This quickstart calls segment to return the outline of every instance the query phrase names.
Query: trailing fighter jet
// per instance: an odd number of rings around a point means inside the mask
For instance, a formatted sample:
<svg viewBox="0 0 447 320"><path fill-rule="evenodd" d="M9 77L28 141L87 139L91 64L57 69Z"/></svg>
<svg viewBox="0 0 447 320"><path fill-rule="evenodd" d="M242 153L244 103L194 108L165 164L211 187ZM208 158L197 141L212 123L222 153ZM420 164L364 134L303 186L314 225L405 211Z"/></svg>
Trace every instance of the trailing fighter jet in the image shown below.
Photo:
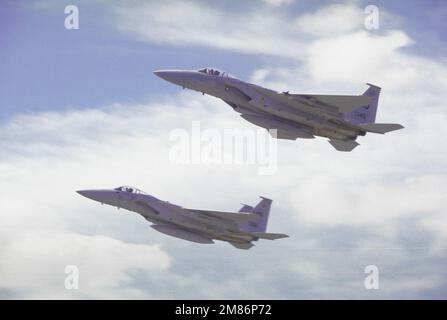
<svg viewBox="0 0 447 320"><path fill-rule="evenodd" d="M340 151L352 151L358 144L355 139L369 132L382 134L403 128L401 124L383 123L375 123L378 101L381 88L371 84L366 84L370 87L361 95L332 95L310 94L292 94L288 92L281 93L253 84L245 82L217 69L211 68L204 68L199 70L161 70L153 72L159 77L180 86L211 95L221 99L229 105L246 120L258 126L268 129L272 136L279 139L289 139L294 140L298 138L311 139L317 136L326 137L334 148Z"/></svg>
<svg viewBox="0 0 447 320"><path fill-rule="evenodd" d="M254 207L244 204L238 213L185 208L156 198L143 192L139 189L127 186L123 186L110 190L80 190L76 192L90 199L113 206L135 212L139 214L148 221L153 223L152 228L162 233L185 240L200 243L209 244L214 243L213 239L229 242L233 246L239 249L248 249L255 245L251 243L260 239L272 240L289 237L288 235L275 233L267 233L266 229L272 200L262 197L261 201Z"/></svg>

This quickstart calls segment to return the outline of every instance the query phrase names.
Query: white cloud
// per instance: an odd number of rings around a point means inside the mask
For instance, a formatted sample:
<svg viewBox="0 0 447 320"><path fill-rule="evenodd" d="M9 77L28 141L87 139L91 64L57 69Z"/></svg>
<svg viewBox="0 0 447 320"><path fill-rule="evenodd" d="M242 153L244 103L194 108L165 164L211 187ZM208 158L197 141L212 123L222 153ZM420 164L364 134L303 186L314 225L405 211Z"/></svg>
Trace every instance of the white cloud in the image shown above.
<svg viewBox="0 0 447 320"><path fill-rule="evenodd" d="M261 0L268 5L276 7L277 6L284 6L289 5L295 1L293 0Z"/></svg>
<svg viewBox="0 0 447 320"><path fill-rule="evenodd" d="M407 261L409 254L399 246L400 222L428 212L432 220L425 225L438 242L433 244L438 251L423 253L427 258L441 256L446 247L442 229L432 227L433 221L444 221L441 214L446 202L442 196L445 178L427 175L424 170L415 173L412 162L404 163L397 173L408 178L394 177L395 167L405 155L397 157L393 151L393 140L400 140L397 135L364 138L364 144L352 154L337 153L323 140L281 142L279 171L273 176L257 176L255 166L175 166L168 162L169 132L174 126L188 128L193 120L202 119L202 126L218 128L252 126L244 122L223 103L213 98L187 92L165 102L131 106L113 106L108 108L19 116L0 129L0 133L8 138L2 145L2 157L0 190L8 201L3 201L0 218L3 228L0 256L1 287L17 292L18 297L159 298L224 298L333 297L334 288L329 283L336 283L338 294L353 298L363 294L361 269L372 261L397 273L396 268ZM225 244L202 246L167 237L148 228L147 222L133 214L97 204L76 194L74 189L112 187L121 184L131 184L162 198L185 206L227 210L236 210L240 201L254 203L258 194L268 195L275 199L269 231L290 233L293 238L272 242L261 242L249 252L238 251ZM368 230L363 243L356 237L341 241L342 246L335 250L329 247L333 240L321 239L321 231L342 226ZM79 264L81 268L81 289L75 292L67 292L62 288L65 264ZM394 280L391 276L390 287L384 287L380 297L402 296L400 284L405 278ZM419 284L413 285L413 293L422 290L434 281L420 276ZM216 289L215 272L225 279ZM292 253L295 258L282 261L281 256ZM197 255L210 257L207 262L196 260ZM237 263L230 268L225 262L225 258ZM300 289L283 290L287 283ZM348 253L342 244L353 246L353 251ZM266 263L265 255L280 263ZM39 266L37 270L27 268L28 263ZM385 248L397 248L399 255ZM382 258L378 260L375 252L381 252ZM342 258L347 254L352 255L352 259ZM334 235L339 242L340 232ZM228 273L221 266L226 265Z"/></svg>
<svg viewBox="0 0 447 320"><path fill-rule="evenodd" d="M328 80L344 82L351 81L361 81L367 78L374 82L381 81L387 81L389 77L393 77L391 83L397 85L397 83L405 81L403 85L410 83L415 80L416 75L412 73L413 69L406 64L407 60L404 55L400 55L397 51L398 49L408 45L411 41L406 34L400 31L391 32L385 35L375 35L365 31L324 39L315 43L309 47L308 56L308 63L310 76L322 80ZM384 62L391 68L387 70L382 69ZM402 81L395 81L398 79Z"/></svg>
<svg viewBox="0 0 447 320"><path fill-rule="evenodd" d="M139 298L143 297L143 291L129 287L133 279L133 274L139 271L143 271L148 274L159 274L169 266L169 260L166 254L156 246L126 243L105 236L89 236L66 232L55 233L55 230L43 230L38 232L27 229L22 230L18 229L14 231L25 231L11 243L7 243L1 254L0 271L2 276L0 280L0 287L6 287L25 293L19 297L28 299L95 298L100 297L110 299L128 297ZM67 290L64 285L66 277L65 266L74 265L79 269L79 290Z"/></svg>
<svg viewBox="0 0 447 320"><path fill-rule="evenodd" d="M306 48L318 39L347 35L352 32L366 31L364 25L365 16L364 9L354 3L334 4L322 7L312 12L295 12L282 10L272 11L271 6L283 6L289 4L290 0L267 0L268 6L252 8L248 11L226 11L216 7L192 1L186 1L181 3L169 1L161 2L157 1L135 6L119 6L114 12L119 23L114 23L113 27L135 36L142 41L158 44L167 44L175 46L185 46L189 45L221 49L251 54L271 55L281 57L306 60ZM402 24L399 17L380 8L380 32L394 30Z"/></svg>
<svg viewBox="0 0 447 320"><path fill-rule="evenodd" d="M290 197L301 217L309 221L330 225L339 224L380 226L388 221L392 225L397 219L420 214L426 212L439 214L447 209L447 202L441 191L447 188L445 177L431 176L423 174L404 179L389 179L385 184L382 178L377 180L371 176L371 171L367 171L367 176L359 177L353 181L353 177L349 174L343 177L336 174L322 173L307 177L290 193ZM320 202L317 207L312 199L321 198L320 194L324 196L324 201ZM339 188L342 184L345 188Z"/></svg>
<svg viewBox="0 0 447 320"><path fill-rule="evenodd" d="M361 30L355 17L356 8L351 5L331 6L294 18L279 10L265 16L261 9L230 15L235 29L222 28L230 14L224 11L190 2L173 6L157 1L142 7L120 9L123 20L119 27L135 33L145 41L174 45L197 45L292 58L287 69L266 64L253 72L253 81L282 90L352 94L365 89L361 83L369 81L384 87L377 121L404 123L406 129L385 135L369 135L358 140L362 145L349 154L334 151L323 139L308 141L280 141L279 146L279 170L274 176L257 176L256 166L176 166L168 163L169 131L177 127L188 128L193 120L202 120L202 125L215 128L250 127L227 106L213 98L188 92L161 102L130 106L118 105L102 108L20 115L0 127L0 191L2 195L0 223L3 229L0 235L0 287L13 291L19 297L53 297L61 292L64 263L81 264L86 273L79 292L66 294L70 297L229 298L364 298L417 297L447 285L443 276L447 243L445 235L446 181L445 161L447 150L443 140L446 135L445 91L447 74L444 64L407 53L403 50L414 43L403 30L374 34ZM129 183L159 197L189 207L235 210L240 201L254 203L259 194L275 198L269 231L290 233L292 238L262 243L248 252L235 250L226 244L202 246L167 237L149 229L148 223L134 215L96 204L73 193L76 189L111 187ZM369 264L378 265L385 280L375 296L363 289L363 268ZM328 31L315 17L340 27ZM40 266L39 270L28 270L29 263ZM348 17L353 24L343 22Z"/></svg>
<svg viewBox="0 0 447 320"><path fill-rule="evenodd" d="M378 116L378 122L399 122L407 126L404 130L384 136L372 135L358 139L362 145L351 154L335 153L324 141L281 142L280 147L280 169L277 175L263 181L261 185L268 185L278 203L284 207L290 219L295 219L295 223L310 226L320 225L325 227L344 226L363 228L376 237L368 242L373 248L379 239L382 243L381 254L385 256L380 264L405 264L410 255L425 256L418 248L406 252L400 245L400 224L402 220L423 222L423 229L407 231L430 235L434 240L425 248L434 256L443 257L447 245L441 228L446 222L442 214L447 207L443 191L447 187L444 167L447 151L442 139L447 133L444 124L447 117L444 107L447 70L442 63L411 54L404 50L416 43L402 30L388 28L398 26L399 19L381 9L381 26L386 29L376 32L365 31L363 25L364 14L362 9L352 4L326 6L314 12L292 17L280 12L269 14L266 34L257 34L250 21L262 21L258 18L259 10L250 13L254 19L239 22L240 15L231 14L238 27L238 37L222 27L212 25L214 37L203 36L200 26L193 33L201 39L216 39L227 36L232 40L229 46L224 40L208 43L182 36L186 44L206 46L256 54L260 53L292 58L287 68L263 66L253 72L252 81L275 89L296 92L359 93L366 89L362 83L371 82L383 87ZM409 286L416 292L434 286L433 280L413 270L420 280L417 284L408 277L395 277L395 281L381 297L398 293L401 281L414 284ZM294 268L297 274L305 275L306 265L324 265L328 258L317 261L309 256ZM152 20L147 18L145 31L136 24L128 27L149 41L154 41L155 34L147 30ZM353 255L360 261L377 260L369 249L363 249L358 241L359 250ZM157 23L160 38L169 43L172 38L161 23ZM318 286L313 293L324 296L327 288ZM350 296L347 284L339 289L340 294ZM310 276L322 280L325 269ZM204 9L192 7L195 14ZM334 254L338 260L342 252ZM350 268L341 262L343 268ZM397 251L386 249L395 247ZM284 28L284 20L288 26Z"/></svg>
<svg viewBox="0 0 447 320"><path fill-rule="evenodd" d="M353 5L337 4L321 8L313 13L306 13L302 15L297 19L296 24L299 31L319 37L326 36L337 35L358 30L363 27L365 16L363 12L359 7Z"/></svg>
<svg viewBox="0 0 447 320"><path fill-rule="evenodd" d="M228 14L222 11L207 5L190 2L176 2L175 6L171 1L161 2L157 1L140 7L125 7L117 10L118 19L121 23L116 26L120 29L132 33L144 41L180 46L191 45L196 45L222 49L228 49L250 53L261 52L278 55L288 54L282 50L289 43L283 43L283 38L277 36L283 32L294 32L293 28L289 31L282 30L282 18L275 15L265 15L257 10L250 12ZM231 25L227 24L231 20ZM270 45L275 42L275 46Z"/></svg>
<svg viewBox="0 0 447 320"><path fill-rule="evenodd" d="M284 11L272 11L266 6L243 12L230 12L190 1L174 4L170 1L149 3L141 6L123 6L116 10L117 18L120 23L115 25L118 29L133 34L143 41L154 43L179 46L194 45L254 54L265 54L296 59L302 58L303 50L316 36L321 37L339 35L364 28L363 22L364 14L362 9L354 5L331 5L312 13L306 13L296 16ZM281 1L271 1L279 5Z"/></svg>

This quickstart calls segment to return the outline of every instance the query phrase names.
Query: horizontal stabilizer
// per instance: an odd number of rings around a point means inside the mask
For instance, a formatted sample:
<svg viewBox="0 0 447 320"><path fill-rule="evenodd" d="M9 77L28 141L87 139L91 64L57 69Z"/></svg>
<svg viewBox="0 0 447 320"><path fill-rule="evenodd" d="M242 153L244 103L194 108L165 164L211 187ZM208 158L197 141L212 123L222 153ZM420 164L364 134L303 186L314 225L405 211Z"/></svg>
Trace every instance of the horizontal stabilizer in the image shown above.
<svg viewBox="0 0 447 320"><path fill-rule="evenodd" d="M229 242L230 244L236 248L240 249L247 250L254 246L251 242L246 242L242 243L236 242Z"/></svg>
<svg viewBox="0 0 447 320"><path fill-rule="evenodd" d="M245 204L241 204L243 205L241 209L238 211L241 212L249 213L253 212L254 208L252 206Z"/></svg>
<svg viewBox="0 0 447 320"><path fill-rule="evenodd" d="M329 140L329 142L336 150L341 151L347 152L352 151L355 147L359 145L355 140L349 140L343 141L345 140L338 140L333 139Z"/></svg>
<svg viewBox="0 0 447 320"><path fill-rule="evenodd" d="M257 232L251 232L251 236L252 235L260 239L273 240L278 239L285 238L289 237L289 235L277 233L273 233Z"/></svg>
<svg viewBox="0 0 447 320"><path fill-rule="evenodd" d="M368 132L370 132L382 134L404 128L402 125L398 124L378 123L370 123L366 124L360 124L357 126Z"/></svg>

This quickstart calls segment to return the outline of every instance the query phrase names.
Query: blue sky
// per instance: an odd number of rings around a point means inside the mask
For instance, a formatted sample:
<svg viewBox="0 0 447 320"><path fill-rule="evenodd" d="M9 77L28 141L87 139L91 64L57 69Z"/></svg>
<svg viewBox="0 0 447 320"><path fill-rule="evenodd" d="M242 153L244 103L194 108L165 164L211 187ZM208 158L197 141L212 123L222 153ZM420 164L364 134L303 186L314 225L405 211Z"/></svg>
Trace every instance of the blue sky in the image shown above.
<svg viewBox="0 0 447 320"><path fill-rule="evenodd" d="M447 207L446 124L447 75L446 56L447 7L444 1L316 1L284 0L210 2L206 1L136 1L131 4L115 1L2 1L0 12L0 206L0 298L244 298L326 298L446 298ZM371 134L359 139L361 145L350 154L335 152L325 140L278 142L278 171L272 176L259 176L256 165L176 165L169 162L172 129L190 130L193 120L220 132L228 128L254 129L221 101L176 87L152 75L153 70L168 68L196 68L215 65L241 78L273 89L306 92L356 94L364 91L366 81L382 86L377 122L401 122L406 129L384 136ZM236 250L223 242L212 246L200 246L158 234L136 215L97 205L78 196L74 189L113 187L127 183L179 205L229 211L239 210L239 202L254 204L260 194L274 199L268 231L289 233L292 238L271 242L261 242L248 252ZM81 271L81 290L69 292L63 288L66 264L77 264ZM381 290L364 290L364 267L373 264L380 268ZM364 6L372 4L380 8L380 30L364 30ZM64 29L65 5L77 4L80 11L80 30Z"/></svg>
<svg viewBox="0 0 447 320"><path fill-rule="evenodd" d="M203 65L216 65L235 71L243 77L257 64L254 60L247 61L243 55L234 54L230 60L226 52L196 48L178 50L169 46L152 45L137 41L123 34L112 27L107 8L102 10L100 5L81 6L80 11L81 29L74 31L67 31L64 27L64 10L66 3L62 1L47 8L36 8L28 2L18 3L11 1L1 10L3 24L9 21L2 43L1 102L1 118L10 116L15 113L77 107L81 108L96 105L105 105L117 102L146 101L160 93L170 93L173 89L161 82L151 72L163 68L197 68Z"/></svg>
<svg viewBox="0 0 447 320"><path fill-rule="evenodd" d="M84 2L48 1L48 6L38 5L39 1L3 1L0 17L2 22L0 93L0 119L8 118L16 113L49 110L58 110L69 108L82 108L119 102L123 103L148 101L160 94L170 94L174 89L152 75L153 70L167 68L197 68L203 66L217 66L243 78L247 78L251 71L268 61L270 64L287 65L288 61L266 55L252 55L200 46L181 46L163 45L137 41L128 34L119 31L114 25L120 23L111 12L110 7L100 2L85 5ZM406 1L376 1L374 4L400 16L406 32L418 43L410 49L426 55L440 56L445 48L446 11L436 14L443 5L442 1L414 1L410 4ZM64 9L67 4L79 4L81 29L68 31L64 27ZM288 14L293 15L313 10L332 1L297 1L287 7ZM224 9L234 11L247 10L256 6L255 0L236 6L232 3L220 4ZM359 2L360 6L366 6L369 2ZM226 27L238 29L229 23ZM278 7L271 10L283 10Z"/></svg>

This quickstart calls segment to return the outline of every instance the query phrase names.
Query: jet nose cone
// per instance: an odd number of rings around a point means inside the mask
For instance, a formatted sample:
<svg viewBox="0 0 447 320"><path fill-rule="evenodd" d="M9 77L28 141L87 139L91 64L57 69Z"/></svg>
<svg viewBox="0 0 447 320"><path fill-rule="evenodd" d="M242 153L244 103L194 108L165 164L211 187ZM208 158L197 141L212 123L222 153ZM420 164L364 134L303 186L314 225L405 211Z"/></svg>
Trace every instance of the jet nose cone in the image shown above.
<svg viewBox="0 0 447 320"><path fill-rule="evenodd" d="M153 72L155 75L167 81L173 82L177 78L178 72L170 70L157 70Z"/></svg>
<svg viewBox="0 0 447 320"><path fill-rule="evenodd" d="M76 192L81 195L88 198L95 200L94 197L95 192L92 190L77 190Z"/></svg>
<svg viewBox="0 0 447 320"><path fill-rule="evenodd" d="M105 204L116 205L116 204L119 199L118 194L117 196L117 191L113 190L105 189L97 189L93 190L77 190L76 192L81 195L89 199Z"/></svg>
<svg viewBox="0 0 447 320"><path fill-rule="evenodd" d="M157 70L152 72L154 73L154 74L159 77L162 78L162 74L165 72L162 70Z"/></svg>
<svg viewBox="0 0 447 320"><path fill-rule="evenodd" d="M190 71L186 70L157 70L153 72L156 76L157 76L165 80L174 84L179 85L183 87L189 87L189 85L194 76L194 73Z"/></svg>
<svg viewBox="0 0 447 320"><path fill-rule="evenodd" d="M106 203L109 201L113 199L113 194L114 193L109 190L78 190L77 193L85 197L102 203Z"/></svg>

